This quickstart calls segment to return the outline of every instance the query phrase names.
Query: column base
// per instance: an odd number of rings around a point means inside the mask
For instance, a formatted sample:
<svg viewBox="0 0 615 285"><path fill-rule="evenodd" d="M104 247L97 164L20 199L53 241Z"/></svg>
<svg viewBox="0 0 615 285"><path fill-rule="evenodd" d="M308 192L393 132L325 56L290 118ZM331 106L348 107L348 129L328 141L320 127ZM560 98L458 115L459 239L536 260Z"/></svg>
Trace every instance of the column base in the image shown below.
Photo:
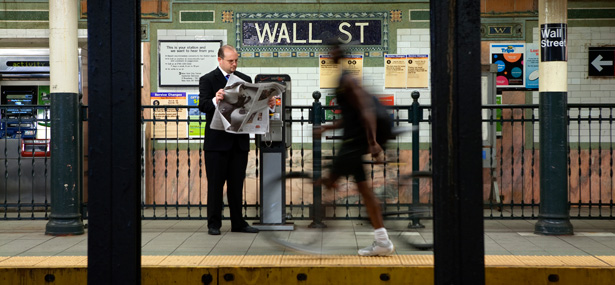
<svg viewBox="0 0 615 285"><path fill-rule="evenodd" d="M544 218L540 218L535 225L534 233L542 235L574 235L573 227L569 219Z"/></svg>
<svg viewBox="0 0 615 285"><path fill-rule="evenodd" d="M84 234L84 225L80 218L74 219L58 219L50 218L49 222L47 223L46 228L45 235L80 235Z"/></svg>

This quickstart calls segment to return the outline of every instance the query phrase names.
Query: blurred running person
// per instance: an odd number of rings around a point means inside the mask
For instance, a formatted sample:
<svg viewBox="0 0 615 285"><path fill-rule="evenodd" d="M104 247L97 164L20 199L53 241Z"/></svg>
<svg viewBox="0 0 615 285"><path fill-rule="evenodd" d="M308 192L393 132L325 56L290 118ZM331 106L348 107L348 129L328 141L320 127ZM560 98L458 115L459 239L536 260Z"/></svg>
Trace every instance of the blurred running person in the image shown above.
<svg viewBox="0 0 615 285"><path fill-rule="evenodd" d="M385 256L393 254L395 249L383 224L383 219L380 207L380 202L368 183L363 161L363 155L368 154L380 161L384 156L383 146L391 136L391 120L386 110L379 102L377 98L367 92L352 75L343 71L338 86L335 91L336 99L341 111L342 118L329 125L324 125L315 130L316 139L320 137L321 133L329 130L343 128L343 142L339 151L333 160L332 168L328 176L323 178L321 182L329 189L335 188L336 182L341 176L353 176L365 204L370 221L374 229L375 240L370 246L358 250L358 254L362 256ZM335 44L329 52L335 63L339 63L345 54L341 46Z"/></svg>

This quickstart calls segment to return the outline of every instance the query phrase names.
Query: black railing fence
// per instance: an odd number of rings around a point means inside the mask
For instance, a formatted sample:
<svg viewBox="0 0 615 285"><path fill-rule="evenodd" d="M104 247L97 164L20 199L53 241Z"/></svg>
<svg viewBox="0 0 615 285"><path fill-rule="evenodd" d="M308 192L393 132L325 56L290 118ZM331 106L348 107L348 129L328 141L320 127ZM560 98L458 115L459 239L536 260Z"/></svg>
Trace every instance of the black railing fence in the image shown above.
<svg viewBox="0 0 615 285"><path fill-rule="evenodd" d="M181 105L142 105L142 188L142 219L206 219L207 184L202 146L202 139L205 120L193 106ZM539 106L535 104L519 105L483 105L483 177L484 217L492 219L537 219L540 201L539 144ZM15 113L15 107L0 106L0 207L3 219L47 219L50 207L50 161L52 157L45 146L49 138L49 125L48 106L19 106L30 112L31 116ZM614 219L613 150L613 115L615 104L568 104L568 137L569 141L568 172L569 202L571 219ZM388 106L395 125L399 127L418 126L418 141L410 131L389 142L386 154L387 165L367 165L373 188L387 209L404 209L416 204L431 205L432 190L430 180L420 180L417 186L400 184L400 176L413 170L413 161L418 161L418 170L431 170L431 105L417 105L419 112L416 117L412 105ZM292 142L287 150L286 171L311 173L318 162L313 160L312 106L286 106L292 125ZM335 190L323 191L321 199L325 210L325 219L360 219L365 217L362 201L351 180L341 180ZM313 186L306 180L286 181L286 219L313 220ZM244 214L246 219L260 220L259 149L252 147L244 189ZM329 156L334 155L340 142L339 133L331 132L321 138L323 165L327 165ZM323 115L325 124L338 116L333 108L325 106ZM84 217L87 218L87 193L84 194ZM86 172L83 189L87 189Z"/></svg>
<svg viewBox="0 0 615 285"><path fill-rule="evenodd" d="M0 203L1 219L47 219L50 211L50 185L51 165L49 145L50 136L49 127L51 122L49 116L49 106L21 105L0 105Z"/></svg>

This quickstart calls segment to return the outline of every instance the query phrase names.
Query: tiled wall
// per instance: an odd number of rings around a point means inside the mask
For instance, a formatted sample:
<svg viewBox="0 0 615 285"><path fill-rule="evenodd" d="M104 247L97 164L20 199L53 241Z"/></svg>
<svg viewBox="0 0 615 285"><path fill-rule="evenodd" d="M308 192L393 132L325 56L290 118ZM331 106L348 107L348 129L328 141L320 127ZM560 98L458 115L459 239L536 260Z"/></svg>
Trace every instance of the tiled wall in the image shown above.
<svg viewBox="0 0 615 285"><path fill-rule="evenodd" d="M588 46L615 46L615 27L569 27L568 32L568 103L615 103L615 78L602 78L588 77ZM319 69L315 67L289 67L277 68L271 67L263 68L249 67L239 68L253 77L258 74L273 73L287 74L291 76L293 87L293 105L309 105L313 102L312 93L318 90L322 95L331 94L333 90L319 90ZM365 67L363 82L365 87L374 94L395 94L397 105L408 105L412 103L410 93L415 89L384 89L384 67ZM397 54L429 54L429 29L397 29ZM157 34L158 40L178 40L211 39L226 41L228 37L226 29L207 30L168 30L158 29ZM49 34L48 29L0 29L0 38L47 38ZM423 104L430 104L430 94L429 89L417 89L421 94L419 102ZM158 88L158 91L175 91L198 92L198 88ZM311 126L304 126L304 130L295 127L295 134L294 141L301 141L300 134ZM87 38L87 30L79 28L78 33L79 38ZM421 141L426 141L430 134L426 132L421 135ZM539 39L538 28L533 28L534 39ZM533 103L538 103L538 92L533 92Z"/></svg>
<svg viewBox="0 0 615 285"><path fill-rule="evenodd" d="M279 68L271 67L258 68L254 67L241 67L241 62L238 70L249 75L254 78L258 74L288 74L292 81L292 105L311 105L314 100L311 93L318 90L322 95L321 102L324 102L324 97L328 94L333 95L333 89L319 89L319 67L283 67ZM419 102L425 104L430 104L430 93L428 89L384 89L384 67L365 67L363 71L363 86L374 94L395 94L396 105L409 105L413 103L410 94L413 90L418 90L421 94ZM429 54L429 29L399 29L398 34L398 54ZM226 30L160 30L157 35L158 40L222 40L224 44L227 38ZM311 142L311 137L301 137L312 128L309 124L302 127L296 123L293 127L293 142ZM158 87L158 92L168 92L173 91L198 93L198 87L184 87L178 88ZM428 131L423 131L421 141L428 141L430 135ZM403 141L411 141L409 137L403 137ZM207 70L202 73L211 71Z"/></svg>

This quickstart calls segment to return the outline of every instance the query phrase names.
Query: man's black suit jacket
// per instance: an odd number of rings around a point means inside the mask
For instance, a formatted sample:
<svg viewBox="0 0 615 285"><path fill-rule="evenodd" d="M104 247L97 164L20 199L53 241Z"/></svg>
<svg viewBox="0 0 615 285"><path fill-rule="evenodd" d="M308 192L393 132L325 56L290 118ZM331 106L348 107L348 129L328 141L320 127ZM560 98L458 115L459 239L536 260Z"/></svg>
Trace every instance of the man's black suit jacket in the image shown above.
<svg viewBox="0 0 615 285"><path fill-rule="evenodd" d="M234 147L244 151L250 151L249 134L233 134L220 130L211 129L210 124L215 110L215 106L212 101L217 91L226 87L227 80L220 69L217 68L199 78L199 110L206 113L206 119L205 134L203 148L204 151L226 151L230 150ZM250 77L235 70L233 74L248 82L252 82Z"/></svg>

